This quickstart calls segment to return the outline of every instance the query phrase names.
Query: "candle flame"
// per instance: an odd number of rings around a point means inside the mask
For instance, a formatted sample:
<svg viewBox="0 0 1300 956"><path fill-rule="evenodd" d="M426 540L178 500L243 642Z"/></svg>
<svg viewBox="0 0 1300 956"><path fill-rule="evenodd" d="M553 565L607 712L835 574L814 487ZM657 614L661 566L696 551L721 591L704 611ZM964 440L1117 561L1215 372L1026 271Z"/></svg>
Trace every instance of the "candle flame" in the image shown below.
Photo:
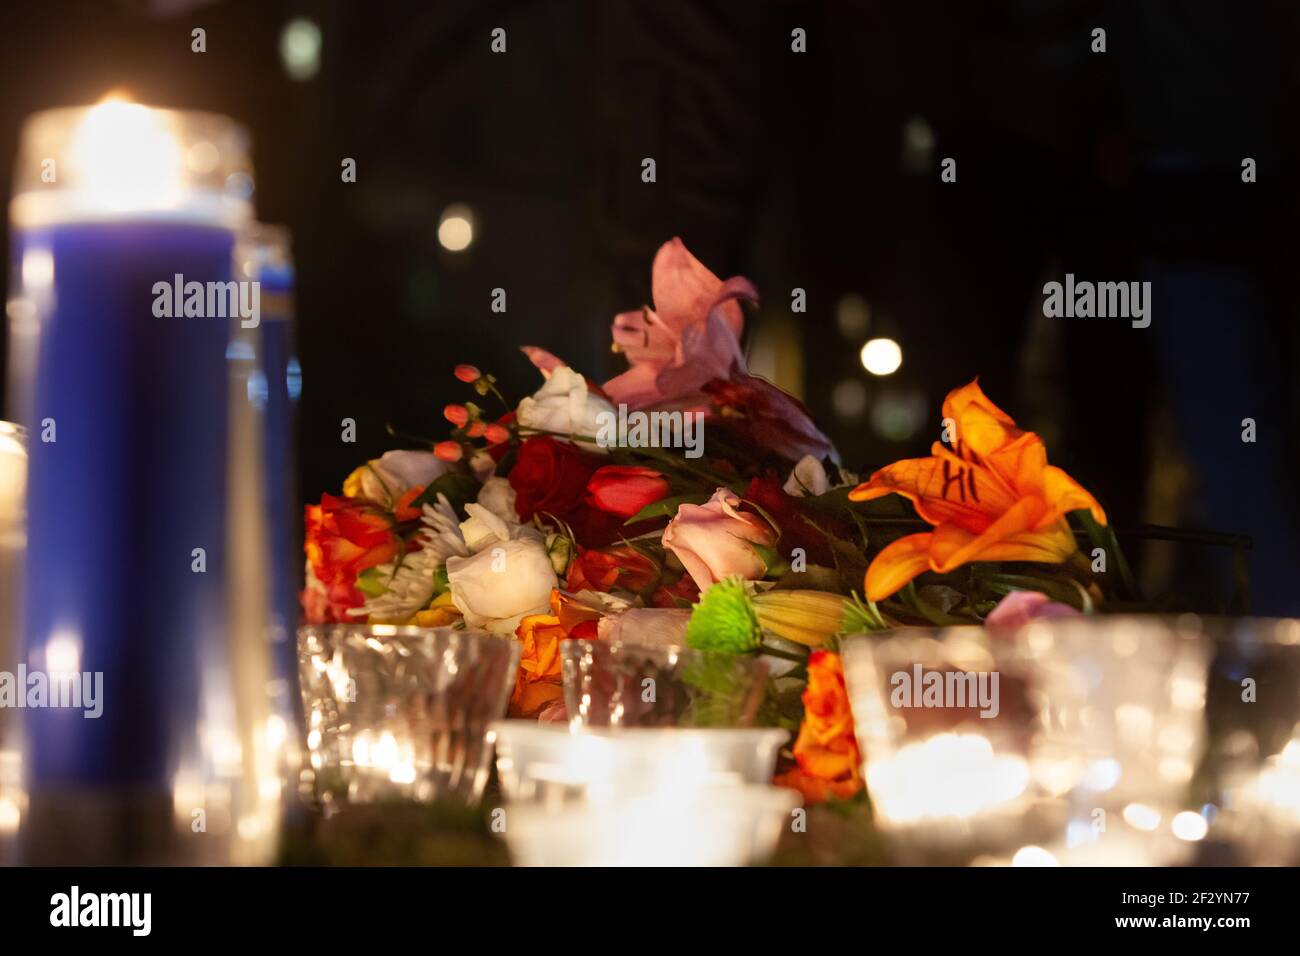
<svg viewBox="0 0 1300 956"><path fill-rule="evenodd" d="M183 164L180 146L165 113L117 98L111 93L105 100L88 110L74 136L71 155L86 190L98 206L119 210L168 207L175 204L181 194L183 182Z"/></svg>

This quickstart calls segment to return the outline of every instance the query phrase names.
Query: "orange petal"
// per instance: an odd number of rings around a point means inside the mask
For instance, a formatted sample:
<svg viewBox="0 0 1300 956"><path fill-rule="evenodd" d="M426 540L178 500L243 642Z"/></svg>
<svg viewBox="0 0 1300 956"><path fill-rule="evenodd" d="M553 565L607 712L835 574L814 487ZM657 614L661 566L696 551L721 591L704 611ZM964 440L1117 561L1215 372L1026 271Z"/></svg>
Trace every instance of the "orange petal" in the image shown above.
<svg viewBox="0 0 1300 956"><path fill-rule="evenodd" d="M989 453L982 461L990 472L995 473L1000 481L1010 488L1017 497L1029 495L1043 496L1043 473L1047 465L1046 449L1040 438L1032 432L1022 432L1016 439Z"/></svg>
<svg viewBox="0 0 1300 956"><path fill-rule="evenodd" d="M403 493L394 507L394 517L399 521L407 521L419 519L422 513L422 509L412 507L412 503L425 492L424 486L413 486Z"/></svg>
<svg viewBox="0 0 1300 956"><path fill-rule="evenodd" d="M868 599L872 601L880 601L890 596L930 566L929 548L933 534L924 532L903 537L889 544L873 560L866 573L864 584Z"/></svg>
<svg viewBox="0 0 1300 956"><path fill-rule="evenodd" d="M545 681L533 681L522 685L517 685L509 705L509 714L513 717L533 717L549 704L563 696L563 688L561 684Z"/></svg>
<svg viewBox="0 0 1300 956"><path fill-rule="evenodd" d="M1088 509L1096 521L1103 525L1107 524L1105 512L1095 498L1063 470L1054 466L1047 466L1044 470L1044 496L1054 509L1063 514L1071 510Z"/></svg>
<svg viewBox="0 0 1300 956"><path fill-rule="evenodd" d="M963 461L942 446L936 444L934 457L901 460L876 471L867 482L850 491L850 500L864 501L896 492L912 501L919 515L930 524L954 523L974 533L983 531L994 518L1012 505L1015 498L987 470Z"/></svg>
<svg viewBox="0 0 1300 956"><path fill-rule="evenodd" d="M931 568L939 573L947 573L970 561L1026 561L1048 563L1062 563L1077 547L1074 537L1065 522L1060 521L1044 529L1035 529L1035 515L1041 513L1045 504L1035 499L1025 499L982 535L974 536L950 524L936 528L930 548Z"/></svg>
<svg viewBox="0 0 1300 956"><path fill-rule="evenodd" d="M983 458L1025 434L1016 425L1015 419L992 403L984 393L977 379L968 385L953 389L943 401L943 417L952 419L957 428L957 434L953 436L955 447L972 449Z"/></svg>

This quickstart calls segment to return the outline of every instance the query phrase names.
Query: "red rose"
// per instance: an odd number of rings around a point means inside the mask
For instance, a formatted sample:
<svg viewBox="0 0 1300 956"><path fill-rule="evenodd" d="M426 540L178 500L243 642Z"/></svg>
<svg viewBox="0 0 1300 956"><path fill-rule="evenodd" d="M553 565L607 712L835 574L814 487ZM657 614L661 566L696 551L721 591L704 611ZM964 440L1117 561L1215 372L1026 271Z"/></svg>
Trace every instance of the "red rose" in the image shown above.
<svg viewBox="0 0 1300 956"><path fill-rule="evenodd" d="M625 519L630 518L647 506L666 497L669 491L668 480L659 472L645 467L609 465L601 467L593 474L586 487L585 501L589 506Z"/></svg>
<svg viewBox="0 0 1300 956"><path fill-rule="evenodd" d="M615 587L635 593L641 593L656 585L660 576L660 568L649 557L632 547L624 545L601 549L582 549L574 560L569 570L566 585L567 590L574 592L585 590L608 592Z"/></svg>
<svg viewBox="0 0 1300 956"><path fill-rule="evenodd" d="M528 521L538 512L545 512L562 519L568 518L581 507L587 483L599 465L599 460L582 452L570 443L557 440L550 436L532 436L519 447L517 459L509 475L509 482L516 495L516 509L521 520Z"/></svg>
<svg viewBox="0 0 1300 956"><path fill-rule="evenodd" d="M700 598L700 591L690 574L682 573L677 581L670 583L661 583L651 595L649 601L651 606L659 608L676 608L687 607L698 602Z"/></svg>

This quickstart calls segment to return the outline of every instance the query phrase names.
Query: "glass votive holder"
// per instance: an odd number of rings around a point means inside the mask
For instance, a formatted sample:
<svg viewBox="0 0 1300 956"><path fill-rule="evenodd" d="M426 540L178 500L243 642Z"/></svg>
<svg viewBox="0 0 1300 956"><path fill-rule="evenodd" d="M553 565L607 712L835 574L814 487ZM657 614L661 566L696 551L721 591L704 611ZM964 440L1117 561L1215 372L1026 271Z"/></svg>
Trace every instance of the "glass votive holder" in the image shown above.
<svg viewBox="0 0 1300 956"><path fill-rule="evenodd" d="M901 862L964 862L980 853L1003 853L1016 846L1049 838L1064 822L1063 796L1077 780L1072 735L1054 718L1032 660L1016 642L1000 640L976 626L940 630L906 629L884 637L857 636L844 642L843 654L857 737L864 754L864 773L877 825L888 835Z"/></svg>
<svg viewBox="0 0 1300 956"><path fill-rule="evenodd" d="M1077 742L1078 777L1069 793L1069 820L1052 851L1061 863L1087 865L1170 865L1188 860L1195 851L1192 828L1186 815L1196 803L1191 785L1204 753L1207 672L1213 648L1203 620L1188 614L1180 617L1142 616L1095 616L1032 621L1013 638L1035 660L1053 720Z"/></svg>
<svg viewBox="0 0 1300 956"><path fill-rule="evenodd" d="M769 786L733 785L661 792L602 803L556 810L536 805L511 805L506 811L504 834L514 863L523 866L738 866L761 862L770 857L800 798L791 790Z"/></svg>
<svg viewBox="0 0 1300 956"><path fill-rule="evenodd" d="M1254 865L1300 865L1300 619L1215 619L1209 624L1216 638L1216 656L1211 669L1207 699L1211 736L1205 774L1207 809L1214 815L1211 838L1232 847L1233 862Z"/></svg>
<svg viewBox="0 0 1300 956"><path fill-rule="evenodd" d="M25 551L25 499L27 466L26 433L20 426L0 420L0 672L15 674L20 656L18 644L22 563ZM16 861L16 837L25 804L21 770L20 734L17 724L18 710L0 705L0 867Z"/></svg>
<svg viewBox="0 0 1300 956"><path fill-rule="evenodd" d="M566 709L572 724L591 727L672 727L676 726L745 727L752 725L764 698L769 671L767 662L753 656L701 651L674 645L653 646L617 641L576 639L563 642L561 652Z"/></svg>
<svg viewBox="0 0 1300 956"><path fill-rule="evenodd" d="M593 804L669 792L685 792L702 787L770 784L779 748L790 737L786 731L774 728L570 728L560 725L511 720L494 722L490 731L496 745L496 766L503 795L510 804L534 804L553 809L573 804Z"/></svg>
<svg viewBox="0 0 1300 956"><path fill-rule="evenodd" d="M515 642L478 631L381 625L325 625L301 627L298 633L300 679L306 720L308 761L305 780L326 813L340 803L400 798L429 802L444 800L469 804L479 801L489 774L491 746L487 733L489 724L504 715L520 652Z"/></svg>

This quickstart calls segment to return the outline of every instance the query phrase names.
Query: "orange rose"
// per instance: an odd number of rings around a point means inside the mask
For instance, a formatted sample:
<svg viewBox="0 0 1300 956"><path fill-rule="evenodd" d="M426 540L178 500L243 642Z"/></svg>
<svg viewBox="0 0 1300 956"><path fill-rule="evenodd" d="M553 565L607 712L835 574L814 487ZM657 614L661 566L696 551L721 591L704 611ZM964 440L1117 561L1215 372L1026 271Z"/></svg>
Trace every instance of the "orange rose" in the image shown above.
<svg viewBox="0 0 1300 956"><path fill-rule="evenodd" d="M838 654L817 649L810 656L808 662L808 682L802 697L805 713L793 750L799 767L777 777L776 784L800 790L809 802L821 802L832 796L845 800L862 789L861 766L862 758L857 744L841 659Z"/></svg>
<svg viewBox="0 0 1300 956"><path fill-rule="evenodd" d="M560 642L566 637L559 618L549 614L523 616L515 634L521 645L521 656L514 689L509 706L509 716L519 718L534 718L563 695L561 667Z"/></svg>
<svg viewBox="0 0 1300 956"><path fill-rule="evenodd" d="M558 621L559 625L567 638L594 639L598 638L598 624L604 613L601 609L584 603L571 594L559 589L552 589L550 601L551 613Z"/></svg>
<svg viewBox="0 0 1300 956"><path fill-rule="evenodd" d="M400 541L394 533L391 517L367 501L324 494L319 505L307 505L305 518L306 530L305 552L315 577L324 588L325 599L307 607L313 623L350 620L347 609L361 606L363 599L354 582L364 570L393 560L399 552Z"/></svg>

